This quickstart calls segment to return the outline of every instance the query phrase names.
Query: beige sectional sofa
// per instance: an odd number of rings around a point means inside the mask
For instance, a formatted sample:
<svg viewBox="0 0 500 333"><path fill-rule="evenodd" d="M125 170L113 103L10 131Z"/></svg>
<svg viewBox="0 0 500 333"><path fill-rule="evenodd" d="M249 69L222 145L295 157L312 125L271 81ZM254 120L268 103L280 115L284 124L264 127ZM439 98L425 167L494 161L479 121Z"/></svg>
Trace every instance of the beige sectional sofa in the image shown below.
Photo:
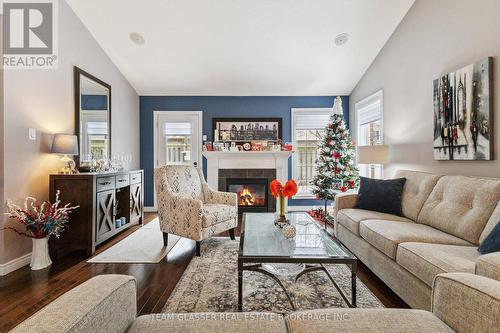
<svg viewBox="0 0 500 333"><path fill-rule="evenodd" d="M277 314L269 313L205 313L183 314L160 314L144 315L136 318L136 282L133 277L122 275L101 275L93 278L71 290L54 301L15 328L12 332L89 333L101 332L112 333L128 332L132 333L163 332L179 333L184 332L268 332L272 333L283 332L342 332L346 333L371 332L456 332L461 333L498 332L500 327L500 282L486 277L465 273L439 274L434 281L432 312L406 309L347 309L341 308L296 312L285 318Z"/></svg>
<svg viewBox="0 0 500 333"><path fill-rule="evenodd" d="M371 270L408 304L413 308L427 310L431 309L431 292L434 279L439 273L456 272L474 273L500 280L500 252L484 255L478 253L477 248L500 220L500 179L457 176L447 176L411 171L398 171L394 178L403 177L407 179L402 196L402 210L403 216L399 216L352 208L356 205L357 194L352 193L338 195L334 203L335 231L337 238L343 243Z"/></svg>

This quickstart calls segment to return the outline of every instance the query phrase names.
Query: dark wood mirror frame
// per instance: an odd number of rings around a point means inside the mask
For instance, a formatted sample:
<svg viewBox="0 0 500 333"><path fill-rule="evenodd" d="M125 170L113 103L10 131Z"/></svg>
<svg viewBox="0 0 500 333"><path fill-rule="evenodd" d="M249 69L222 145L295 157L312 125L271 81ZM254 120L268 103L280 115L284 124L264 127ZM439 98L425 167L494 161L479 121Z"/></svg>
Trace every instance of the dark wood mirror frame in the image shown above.
<svg viewBox="0 0 500 333"><path fill-rule="evenodd" d="M74 66L74 91L75 113L75 134L78 139L79 155L75 155L75 163L77 168L81 171L89 171L90 166L81 165L80 156L82 153L81 149L80 124L81 101L80 96L81 95L80 88L81 76L84 76L89 79L108 89L109 93L108 98L108 146L108 158L111 158L111 142L112 138L111 131L112 107L111 99L112 93L110 85L76 66Z"/></svg>

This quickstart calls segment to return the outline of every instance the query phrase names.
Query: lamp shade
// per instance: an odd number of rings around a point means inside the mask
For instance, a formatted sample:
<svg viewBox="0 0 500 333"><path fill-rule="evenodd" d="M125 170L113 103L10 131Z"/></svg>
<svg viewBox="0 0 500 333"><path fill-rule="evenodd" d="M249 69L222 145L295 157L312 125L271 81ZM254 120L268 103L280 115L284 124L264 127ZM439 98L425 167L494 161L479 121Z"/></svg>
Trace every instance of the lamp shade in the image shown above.
<svg viewBox="0 0 500 333"><path fill-rule="evenodd" d="M389 162L389 146L385 145L373 145L369 146L357 146L357 162L360 164L385 164Z"/></svg>
<svg viewBox="0 0 500 333"><path fill-rule="evenodd" d="M51 153L70 155L78 155L78 141L76 135L62 134L55 134L54 137L51 149Z"/></svg>

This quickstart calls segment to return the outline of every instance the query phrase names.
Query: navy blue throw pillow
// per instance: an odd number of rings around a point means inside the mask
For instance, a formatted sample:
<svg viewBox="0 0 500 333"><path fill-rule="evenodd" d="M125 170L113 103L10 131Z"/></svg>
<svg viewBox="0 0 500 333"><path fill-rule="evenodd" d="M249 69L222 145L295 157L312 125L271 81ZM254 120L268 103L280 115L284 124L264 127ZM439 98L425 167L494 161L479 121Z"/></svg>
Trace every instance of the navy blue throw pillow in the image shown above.
<svg viewBox="0 0 500 333"><path fill-rule="evenodd" d="M401 216L402 212L401 202L402 200L402 192L407 178L402 178L383 180L360 177L360 185L357 202L355 208L369 210Z"/></svg>
<svg viewBox="0 0 500 333"><path fill-rule="evenodd" d="M485 254L500 251L500 222L496 224L496 225L490 233L479 246L478 250L481 254Z"/></svg>

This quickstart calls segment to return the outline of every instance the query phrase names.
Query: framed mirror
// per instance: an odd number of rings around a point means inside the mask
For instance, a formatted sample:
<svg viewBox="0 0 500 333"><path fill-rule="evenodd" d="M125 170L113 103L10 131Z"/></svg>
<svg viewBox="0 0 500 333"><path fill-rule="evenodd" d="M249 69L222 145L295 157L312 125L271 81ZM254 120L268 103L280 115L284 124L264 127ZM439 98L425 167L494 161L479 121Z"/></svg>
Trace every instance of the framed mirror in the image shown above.
<svg viewBox="0 0 500 333"><path fill-rule="evenodd" d="M80 171L89 171L92 160L97 161L102 159L109 160L111 156L111 86L92 75L75 66L74 71L75 101L75 131L78 138L79 152L75 159L76 165Z"/></svg>

